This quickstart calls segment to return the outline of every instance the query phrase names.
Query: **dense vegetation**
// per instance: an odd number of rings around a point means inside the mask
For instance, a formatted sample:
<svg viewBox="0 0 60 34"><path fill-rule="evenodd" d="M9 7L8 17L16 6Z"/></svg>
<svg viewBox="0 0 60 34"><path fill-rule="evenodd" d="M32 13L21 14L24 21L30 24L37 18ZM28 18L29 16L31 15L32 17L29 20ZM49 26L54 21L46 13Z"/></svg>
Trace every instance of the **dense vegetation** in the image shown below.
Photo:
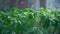
<svg viewBox="0 0 60 34"><path fill-rule="evenodd" d="M3 12L4 11L0 11L0 34L15 34L13 33L18 34L60 34L59 31L60 33L59 29L60 24L59 26L60 23L59 20L60 20L59 16L59 12L57 11L50 11L42 8L36 11L29 9L22 9L12 8L14 9L6 10Z"/></svg>

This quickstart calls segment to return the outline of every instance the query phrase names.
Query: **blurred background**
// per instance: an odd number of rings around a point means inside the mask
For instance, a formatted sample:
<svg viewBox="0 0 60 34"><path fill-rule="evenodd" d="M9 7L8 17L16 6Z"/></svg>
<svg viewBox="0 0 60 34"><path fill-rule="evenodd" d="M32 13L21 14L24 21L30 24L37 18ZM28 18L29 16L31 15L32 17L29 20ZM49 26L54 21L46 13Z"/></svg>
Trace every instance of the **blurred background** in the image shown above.
<svg viewBox="0 0 60 34"><path fill-rule="evenodd" d="M36 10L42 7L47 9L52 10L52 9L55 10L57 9L58 11L60 8L60 0L0 0L0 10L3 10L7 8L10 9L14 7L21 9L27 8L36 9Z"/></svg>

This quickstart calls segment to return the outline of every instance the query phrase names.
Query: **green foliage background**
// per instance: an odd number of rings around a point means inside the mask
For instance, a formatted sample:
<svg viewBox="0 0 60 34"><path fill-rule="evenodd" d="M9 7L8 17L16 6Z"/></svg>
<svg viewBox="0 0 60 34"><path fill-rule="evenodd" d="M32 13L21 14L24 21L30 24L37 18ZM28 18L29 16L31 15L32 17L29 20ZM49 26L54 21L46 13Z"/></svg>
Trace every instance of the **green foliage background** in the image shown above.
<svg viewBox="0 0 60 34"><path fill-rule="evenodd" d="M0 11L0 34L15 34L13 33L18 34L59 34L60 30L59 32L59 28L60 24L59 26L60 22L59 20L60 20L59 16L60 18L59 14L60 14L58 11L50 11L46 9L44 9L42 8L36 11L29 9L22 9L12 8L14 9L9 9L8 11L8 9L4 11L6 12Z"/></svg>

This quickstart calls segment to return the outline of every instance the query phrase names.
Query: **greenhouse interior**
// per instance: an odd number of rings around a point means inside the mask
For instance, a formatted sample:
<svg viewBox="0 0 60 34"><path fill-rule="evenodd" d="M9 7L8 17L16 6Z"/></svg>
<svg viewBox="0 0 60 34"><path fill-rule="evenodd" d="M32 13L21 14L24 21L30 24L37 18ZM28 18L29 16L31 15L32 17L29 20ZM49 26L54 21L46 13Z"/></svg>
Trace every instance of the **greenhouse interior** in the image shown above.
<svg viewBox="0 0 60 34"><path fill-rule="evenodd" d="M60 34L60 0L0 0L0 34Z"/></svg>

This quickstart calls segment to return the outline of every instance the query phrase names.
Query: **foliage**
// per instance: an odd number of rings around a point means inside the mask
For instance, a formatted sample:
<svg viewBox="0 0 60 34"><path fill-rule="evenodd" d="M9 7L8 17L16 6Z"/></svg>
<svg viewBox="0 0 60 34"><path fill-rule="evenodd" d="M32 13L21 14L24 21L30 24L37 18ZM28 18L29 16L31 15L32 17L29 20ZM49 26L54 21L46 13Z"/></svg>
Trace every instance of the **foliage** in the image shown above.
<svg viewBox="0 0 60 34"><path fill-rule="evenodd" d="M54 11L50 11L46 9L44 9L42 8L37 11L37 12L33 10L29 9L22 9L12 8L14 9L5 10L5 12L1 11L0 12L0 34L15 34L13 33L18 34L50 34L48 33L52 34L57 33L58 29L59 17L58 19L59 15L58 17L59 13L60 12Z"/></svg>

